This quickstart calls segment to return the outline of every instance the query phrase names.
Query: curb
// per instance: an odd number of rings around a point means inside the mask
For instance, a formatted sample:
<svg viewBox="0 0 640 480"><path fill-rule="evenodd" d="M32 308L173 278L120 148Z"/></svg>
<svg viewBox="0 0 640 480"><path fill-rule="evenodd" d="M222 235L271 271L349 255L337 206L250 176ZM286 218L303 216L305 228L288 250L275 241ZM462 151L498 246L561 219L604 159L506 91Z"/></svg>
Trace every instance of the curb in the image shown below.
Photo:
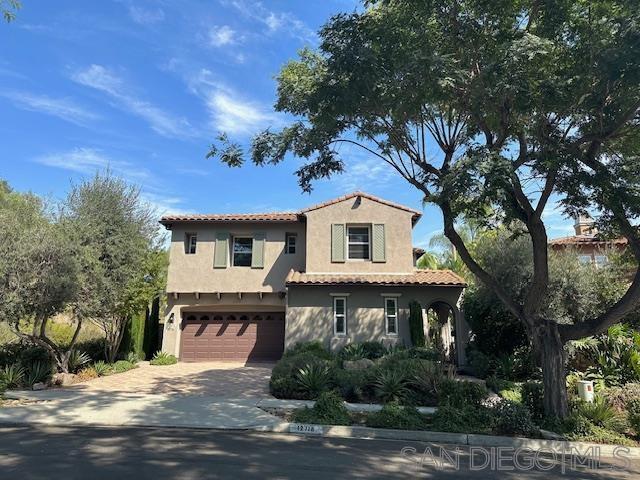
<svg viewBox="0 0 640 480"><path fill-rule="evenodd" d="M463 445L474 447L504 447L516 449L527 449L565 455L576 454L580 455L590 451L598 452L602 457L611 457L623 455L630 459L640 459L640 447L630 447L606 444L552 440L472 434L462 434L442 432L385 429L355 426L309 425L321 429L321 434L307 434L291 431L291 427L299 424L284 422L273 427L262 427L256 431L280 433L289 433L293 435L367 439L401 440Z"/></svg>

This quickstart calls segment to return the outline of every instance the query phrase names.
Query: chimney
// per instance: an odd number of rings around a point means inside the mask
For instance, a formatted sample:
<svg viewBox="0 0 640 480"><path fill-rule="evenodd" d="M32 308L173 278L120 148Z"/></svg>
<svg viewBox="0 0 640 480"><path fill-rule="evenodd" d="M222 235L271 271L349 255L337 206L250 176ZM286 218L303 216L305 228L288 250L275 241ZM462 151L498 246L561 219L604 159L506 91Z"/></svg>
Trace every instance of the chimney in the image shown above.
<svg viewBox="0 0 640 480"><path fill-rule="evenodd" d="M597 234L597 229L595 228L594 221L588 214L580 215L576 216L574 227L576 236L593 235Z"/></svg>

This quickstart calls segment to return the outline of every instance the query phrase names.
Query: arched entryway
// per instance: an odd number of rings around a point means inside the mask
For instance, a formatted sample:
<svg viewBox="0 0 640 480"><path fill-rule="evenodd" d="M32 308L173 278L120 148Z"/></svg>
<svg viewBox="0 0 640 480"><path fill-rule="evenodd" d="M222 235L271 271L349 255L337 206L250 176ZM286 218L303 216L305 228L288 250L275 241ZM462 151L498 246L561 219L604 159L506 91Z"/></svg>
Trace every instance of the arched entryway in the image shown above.
<svg viewBox="0 0 640 480"><path fill-rule="evenodd" d="M437 300L429 304L425 310L424 319L425 336L428 340L430 345L441 349L443 355L447 361L460 367L464 366L466 362L465 350L468 339L469 331L462 314L458 308L442 300Z"/></svg>

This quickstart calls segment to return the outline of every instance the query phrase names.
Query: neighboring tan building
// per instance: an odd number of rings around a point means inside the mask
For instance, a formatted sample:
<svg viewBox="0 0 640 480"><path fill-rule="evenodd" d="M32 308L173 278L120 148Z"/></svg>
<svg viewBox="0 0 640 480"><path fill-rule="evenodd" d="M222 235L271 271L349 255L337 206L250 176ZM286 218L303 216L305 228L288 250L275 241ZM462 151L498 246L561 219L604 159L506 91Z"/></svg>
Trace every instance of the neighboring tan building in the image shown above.
<svg viewBox="0 0 640 480"><path fill-rule="evenodd" d="M468 332L458 305L465 283L459 276L447 270L415 270L412 244L412 229L421 216L420 212L361 192L357 192L293 213L186 215L164 216L160 222L172 232L167 287L168 302L163 335L163 350L185 361L218 360L274 360L280 358L284 349L301 342L317 340L332 349L338 349L349 343L376 340L385 343L410 345L408 306L411 299L420 302L425 312L431 308L448 326L442 337L453 342L458 363L464 364L464 348Z"/></svg>
<svg viewBox="0 0 640 480"><path fill-rule="evenodd" d="M624 238L612 239L604 239L599 236L594 220L588 216L582 215L576 218L574 225L575 235L554 239L549 242L551 249L555 251L572 250L576 252L579 258L583 263L592 264L596 266L602 266L608 262L608 255L613 251L622 252L627 246L628 241Z"/></svg>

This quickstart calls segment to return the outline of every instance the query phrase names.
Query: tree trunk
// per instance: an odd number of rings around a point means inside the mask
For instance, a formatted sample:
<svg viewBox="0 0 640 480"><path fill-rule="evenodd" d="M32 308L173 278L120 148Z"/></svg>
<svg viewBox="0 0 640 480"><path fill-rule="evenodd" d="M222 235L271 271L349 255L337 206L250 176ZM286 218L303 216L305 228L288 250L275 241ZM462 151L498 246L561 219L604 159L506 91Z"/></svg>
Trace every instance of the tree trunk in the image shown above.
<svg viewBox="0 0 640 480"><path fill-rule="evenodd" d="M566 387L566 356L557 323L546 320L537 326L531 336L534 350L538 364L542 367L544 394L544 408L546 416L563 419L568 416L568 399Z"/></svg>

